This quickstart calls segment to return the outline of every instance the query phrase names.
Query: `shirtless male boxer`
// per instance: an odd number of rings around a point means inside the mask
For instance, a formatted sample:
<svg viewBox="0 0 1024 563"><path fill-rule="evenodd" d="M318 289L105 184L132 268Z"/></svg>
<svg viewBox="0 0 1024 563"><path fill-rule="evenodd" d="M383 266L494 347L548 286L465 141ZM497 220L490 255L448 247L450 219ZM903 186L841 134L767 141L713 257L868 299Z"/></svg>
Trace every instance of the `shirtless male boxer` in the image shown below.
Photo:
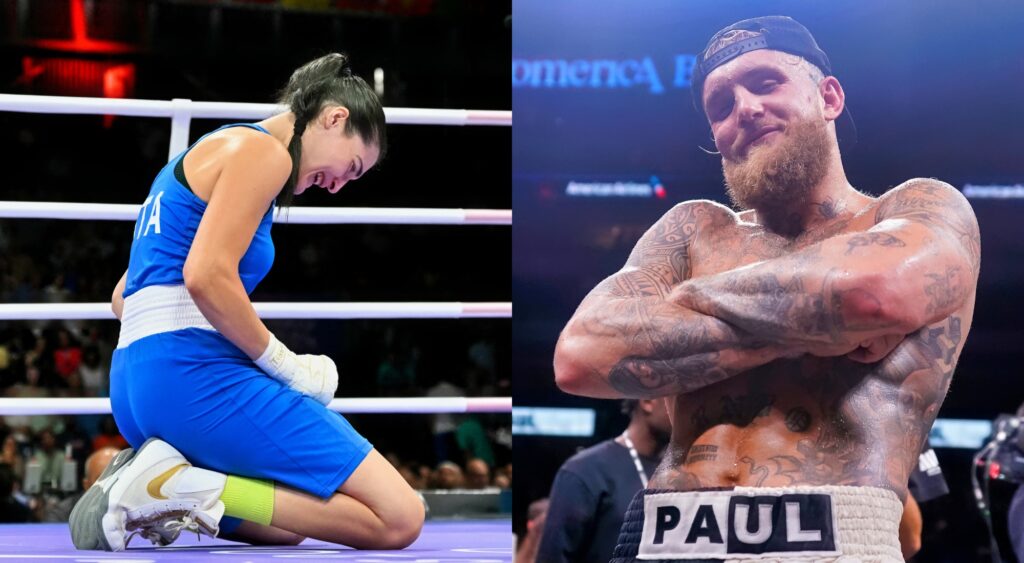
<svg viewBox="0 0 1024 563"><path fill-rule="evenodd" d="M711 201L688 201L675 206L640 239L623 269L597 285L583 301L559 338L554 364L558 386L567 392L594 397L667 398L673 423L672 441L647 490L639 492L627 513L613 561L693 559L902 561L897 529L911 471L945 395L972 320L980 258L979 228L968 202L955 188L934 179L911 179L875 199L856 190L845 177L834 123L844 111L844 91L808 30L788 17L762 17L739 22L718 32L697 59L692 85L696 104L707 117L721 158L728 192L741 214Z"/></svg>

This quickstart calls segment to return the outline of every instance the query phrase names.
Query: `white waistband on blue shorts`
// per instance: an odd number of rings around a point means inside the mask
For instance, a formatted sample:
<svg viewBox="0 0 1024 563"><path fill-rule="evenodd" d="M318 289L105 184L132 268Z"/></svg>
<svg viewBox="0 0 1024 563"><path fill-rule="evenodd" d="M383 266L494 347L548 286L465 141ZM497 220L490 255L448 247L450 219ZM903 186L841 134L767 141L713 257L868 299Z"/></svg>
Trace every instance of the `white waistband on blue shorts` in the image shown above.
<svg viewBox="0 0 1024 563"><path fill-rule="evenodd" d="M191 328L196 328L212 331L216 330L203 315L188 292L184 285L155 285L141 289L125 299L122 314L120 335L117 348L125 348L137 340L151 335Z"/></svg>

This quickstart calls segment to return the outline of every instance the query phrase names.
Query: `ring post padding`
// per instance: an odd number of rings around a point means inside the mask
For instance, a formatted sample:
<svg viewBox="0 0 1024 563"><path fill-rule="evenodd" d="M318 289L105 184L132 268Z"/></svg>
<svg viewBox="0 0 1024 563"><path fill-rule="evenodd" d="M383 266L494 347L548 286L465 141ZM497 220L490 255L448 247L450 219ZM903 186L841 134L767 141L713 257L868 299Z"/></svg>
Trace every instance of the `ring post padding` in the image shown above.
<svg viewBox="0 0 1024 563"><path fill-rule="evenodd" d="M171 100L172 114L172 122L168 161L172 159L178 154L187 149L189 145L189 139L191 115L191 100L187 99L176 98Z"/></svg>

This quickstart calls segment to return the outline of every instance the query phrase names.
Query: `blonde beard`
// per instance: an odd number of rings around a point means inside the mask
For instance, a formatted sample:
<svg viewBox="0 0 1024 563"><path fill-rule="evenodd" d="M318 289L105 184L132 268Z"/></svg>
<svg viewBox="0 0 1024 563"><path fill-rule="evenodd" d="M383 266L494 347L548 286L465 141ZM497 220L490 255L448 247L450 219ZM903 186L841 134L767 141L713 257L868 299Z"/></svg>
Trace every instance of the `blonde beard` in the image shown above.
<svg viewBox="0 0 1024 563"><path fill-rule="evenodd" d="M833 147L824 122L813 119L792 124L770 144L751 148L745 161L738 163L722 161L727 193L735 206L741 209L765 209L785 207L803 200L813 187L823 179L827 171Z"/></svg>

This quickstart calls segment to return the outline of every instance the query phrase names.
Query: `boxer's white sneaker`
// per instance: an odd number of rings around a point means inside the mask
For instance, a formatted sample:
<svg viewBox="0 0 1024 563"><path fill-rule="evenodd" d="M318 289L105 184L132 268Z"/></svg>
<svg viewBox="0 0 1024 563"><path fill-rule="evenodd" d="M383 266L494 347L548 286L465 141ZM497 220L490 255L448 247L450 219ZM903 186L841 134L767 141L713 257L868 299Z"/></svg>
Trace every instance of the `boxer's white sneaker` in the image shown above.
<svg viewBox="0 0 1024 563"><path fill-rule="evenodd" d="M73 542L77 548L116 551L124 550L132 534L139 533L154 543L165 545L173 541L184 528L215 537L219 531L218 523L224 512L224 506L219 497L226 481L226 475L202 469L193 468L183 456L167 443L157 439L150 439L136 452L125 459L107 475L102 475L77 504L71 514L70 523Z"/></svg>

